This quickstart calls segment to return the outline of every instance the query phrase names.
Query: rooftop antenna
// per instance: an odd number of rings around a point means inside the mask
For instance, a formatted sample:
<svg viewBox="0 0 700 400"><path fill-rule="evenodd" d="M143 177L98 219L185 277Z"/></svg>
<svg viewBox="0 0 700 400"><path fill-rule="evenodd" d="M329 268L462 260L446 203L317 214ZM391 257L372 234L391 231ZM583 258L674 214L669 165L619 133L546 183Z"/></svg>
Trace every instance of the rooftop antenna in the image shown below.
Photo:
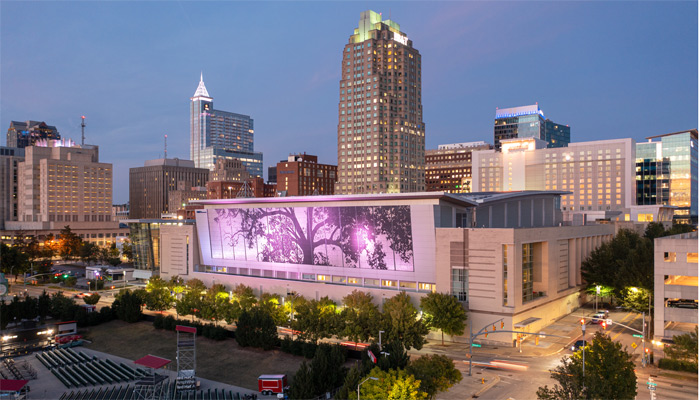
<svg viewBox="0 0 700 400"><path fill-rule="evenodd" d="M164 158L167 159L167 135L168 134L164 135Z"/></svg>
<svg viewBox="0 0 700 400"><path fill-rule="evenodd" d="M81 125L82 140L81 141L81 147L84 146L85 134L84 136L85 124L85 116L82 116L81 119L82 120Z"/></svg>

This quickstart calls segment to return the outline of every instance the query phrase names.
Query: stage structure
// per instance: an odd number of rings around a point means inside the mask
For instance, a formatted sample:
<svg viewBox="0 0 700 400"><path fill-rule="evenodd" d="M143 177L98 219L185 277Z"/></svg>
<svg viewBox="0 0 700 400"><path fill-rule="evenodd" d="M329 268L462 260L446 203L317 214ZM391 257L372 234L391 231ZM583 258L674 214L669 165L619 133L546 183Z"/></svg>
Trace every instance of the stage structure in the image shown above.
<svg viewBox="0 0 700 400"><path fill-rule="evenodd" d="M166 375L156 374L155 370L159 369L172 362L170 360L151 355L148 355L133 362L148 368L146 375L142 377L136 382L134 391L135 399L142 400L158 400L167 399L168 393L166 389L170 378Z"/></svg>
<svg viewBox="0 0 700 400"><path fill-rule="evenodd" d="M187 326L176 325L177 339L177 366L176 393L185 392L194 392L196 388L195 370L196 368L196 328Z"/></svg>

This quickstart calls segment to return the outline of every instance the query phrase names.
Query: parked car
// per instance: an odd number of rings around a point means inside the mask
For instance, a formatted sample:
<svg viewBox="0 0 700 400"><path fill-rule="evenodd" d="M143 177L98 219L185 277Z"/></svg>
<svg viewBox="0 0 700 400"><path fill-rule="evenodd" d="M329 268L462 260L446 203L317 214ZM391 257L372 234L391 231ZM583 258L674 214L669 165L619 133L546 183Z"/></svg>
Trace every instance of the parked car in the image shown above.
<svg viewBox="0 0 700 400"><path fill-rule="evenodd" d="M606 311L601 311L594 314L591 319L591 322L600 324L605 321L608 317L608 312Z"/></svg>
<svg viewBox="0 0 700 400"><path fill-rule="evenodd" d="M571 346L570 350L574 352L579 350L585 346L586 345L586 341L584 340L578 340Z"/></svg>

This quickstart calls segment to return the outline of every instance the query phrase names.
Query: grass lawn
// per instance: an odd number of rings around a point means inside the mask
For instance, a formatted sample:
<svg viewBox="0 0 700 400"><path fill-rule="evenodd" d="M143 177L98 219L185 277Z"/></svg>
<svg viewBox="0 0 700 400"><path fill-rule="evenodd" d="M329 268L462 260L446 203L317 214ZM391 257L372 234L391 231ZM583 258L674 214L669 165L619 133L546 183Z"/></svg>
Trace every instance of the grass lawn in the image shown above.
<svg viewBox="0 0 700 400"><path fill-rule="evenodd" d="M196 352L197 356L196 375L199 377L254 390L257 389L257 377L262 374L287 374L291 379L304 359L277 350L271 351L239 347L235 339L227 339L223 341L215 341L199 336L196 341ZM175 331L155 330L151 322L142 322L131 324L119 320L115 320L98 326L90 327L85 337L93 342L85 347L99 351L134 360L150 354L172 360L171 369L176 370L176 335Z"/></svg>

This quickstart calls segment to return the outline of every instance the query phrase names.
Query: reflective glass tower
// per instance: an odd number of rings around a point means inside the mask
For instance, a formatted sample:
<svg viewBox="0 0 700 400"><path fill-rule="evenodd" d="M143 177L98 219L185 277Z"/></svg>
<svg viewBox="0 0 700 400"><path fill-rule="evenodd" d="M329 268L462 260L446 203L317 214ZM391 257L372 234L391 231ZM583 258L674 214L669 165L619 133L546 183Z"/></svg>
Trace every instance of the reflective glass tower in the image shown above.
<svg viewBox="0 0 700 400"><path fill-rule="evenodd" d="M358 27L350 37L342 52L341 79L339 83L338 130L338 179L335 190L336 194L393 193L425 191L425 125L423 121L421 95L421 55L396 22L382 19L382 15L372 11L364 11L361 15Z"/></svg>
<svg viewBox="0 0 700 400"><path fill-rule="evenodd" d="M698 129L688 130L649 137L647 142L637 144L636 166L637 200L638 205L658 204L671 205L677 207L674 211L674 222L681 223L698 223Z"/></svg>
<svg viewBox="0 0 700 400"><path fill-rule="evenodd" d="M262 176L262 153L254 152L254 125L253 120L250 116L213 109L213 99L208 93L200 74L200 81L195 93L191 99L190 110L191 140L190 156L197 168L205 168L213 171L217 158L238 159L242 161L248 172L255 176Z"/></svg>
<svg viewBox="0 0 700 400"><path fill-rule="evenodd" d="M548 148L563 147L567 147L570 142L570 127L567 125L559 124L545 118L544 113L540 110L538 104L532 105L501 109L497 109L494 128L494 147L500 151L501 147L501 140L508 139L533 137L545 141Z"/></svg>

